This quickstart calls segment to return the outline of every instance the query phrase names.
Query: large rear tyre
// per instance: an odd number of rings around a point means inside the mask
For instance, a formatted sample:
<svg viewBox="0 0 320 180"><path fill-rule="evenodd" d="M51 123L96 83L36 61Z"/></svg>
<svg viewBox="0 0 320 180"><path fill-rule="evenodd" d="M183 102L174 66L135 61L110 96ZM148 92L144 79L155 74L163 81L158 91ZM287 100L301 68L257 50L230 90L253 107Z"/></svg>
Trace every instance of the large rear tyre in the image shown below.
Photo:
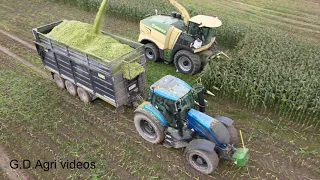
<svg viewBox="0 0 320 180"><path fill-rule="evenodd" d="M186 148L185 152L186 158L189 164L194 168L200 172L206 174L210 174L215 171L219 163L219 158L216 152L209 152L197 149L190 149Z"/></svg>
<svg viewBox="0 0 320 180"><path fill-rule="evenodd" d="M154 44L153 43L149 43L145 45L145 55L146 59L151 60L149 61L155 62L159 60L160 58L159 48Z"/></svg>
<svg viewBox="0 0 320 180"><path fill-rule="evenodd" d="M186 50L181 50L177 52L174 57L174 62L175 66L179 72L186 74L195 74L200 71L201 65L201 61L199 55Z"/></svg>
<svg viewBox="0 0 320 180"><path fill-rule="evenodd" d="M164 127L157 119L148 117L147 115L140 113L136 113L134 117L134 121L136 129L141 136L146 140L151 143L156 144L161 143L164 139Z"/></svg>
<svg viewBox="0 0 320 180"><path fill-rule="evenodd" d="M86 103L90 103L92 101L92 97L89 92L88 92L82 88L80 87L77 88L77 93L80 99L81 100Z"/></svg>
<svg viewBox="0 0 320 180"><path fill-rule="evenodd" d="M65 83L66 88L69 93L74 96L78 95L77 94L77 86L68 80L66 80Z"/></svg>
<svg viewBox="0 0 320 180"><path fill-rule="evenodd" d="M59 74L54 74L53 78L57 85L60 89L65 89L65 80L58 75Z"/></svg>
<svg viewBox="0 0 320 180"><path fill-rule="evenodd" d="M230 126L227 127L227 128L229 132L230 136L230 144L237 145L238 145L240 138L239 140L239 135L237 129L232 125Z"/></svg>

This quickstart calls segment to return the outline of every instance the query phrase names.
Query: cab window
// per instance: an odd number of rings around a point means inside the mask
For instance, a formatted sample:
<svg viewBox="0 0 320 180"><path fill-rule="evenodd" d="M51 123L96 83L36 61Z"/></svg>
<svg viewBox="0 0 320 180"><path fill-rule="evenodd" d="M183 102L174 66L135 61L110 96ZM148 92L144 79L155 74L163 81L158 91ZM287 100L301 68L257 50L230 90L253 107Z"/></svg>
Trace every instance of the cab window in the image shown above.
<svg viewBox="0 0 320 180"><path fill-rule="evenodd" d="M199 27L199 24L193 22L189 22L188 30L187 33L191 35L195 38L195 37L199 37L203 42L203 44L208 44L211 40L213 36L214 32L214 29L206 27Z"/></svg>
<svg viewBox="0 0 320 180"><path fill-rule="evenodd" d="M172 127L177 127L176 125L174 111L175 113L175 108L174 104L175 102L169 99L167 99L163 97L156 94L153 94L152 102L153 106L157 108L164 117L169 125Z"/></svg>
<svg viewBox="0 0 320 180"><path fill-rule="evenodd" d="M187 33L191 34L193 36L197 35L199 28L199 24L193 22L189 22L188 29Z"/></svg>

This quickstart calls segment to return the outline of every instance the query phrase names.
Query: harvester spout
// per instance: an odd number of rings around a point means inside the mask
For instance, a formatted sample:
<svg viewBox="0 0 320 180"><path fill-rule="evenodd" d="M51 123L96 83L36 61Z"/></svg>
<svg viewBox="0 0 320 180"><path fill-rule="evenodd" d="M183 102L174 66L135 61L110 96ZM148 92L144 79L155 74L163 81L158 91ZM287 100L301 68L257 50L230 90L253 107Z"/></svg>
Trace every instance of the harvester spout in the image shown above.
<svg viewBox="0 0 320 180"><path fill-rule="evenodd" d="M177 10L178 11L182 14L181 15L183 18L185 25L189 25L188 24L190 17L190 16L186 9L180 4L174 0L168 0L170 4L172 4Z"/></svg>

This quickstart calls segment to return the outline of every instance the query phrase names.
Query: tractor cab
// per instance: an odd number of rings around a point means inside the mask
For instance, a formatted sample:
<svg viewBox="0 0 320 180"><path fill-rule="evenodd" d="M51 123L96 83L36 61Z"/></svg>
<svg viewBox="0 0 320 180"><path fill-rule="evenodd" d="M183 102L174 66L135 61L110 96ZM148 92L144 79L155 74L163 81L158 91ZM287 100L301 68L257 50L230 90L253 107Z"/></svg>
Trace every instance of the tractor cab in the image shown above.
<svg viewBox="0 0 320 180"><path fill-rule="evenodd" d="M176 129L178 134L182 137L186 135L188 136L191 132L183 131L183 127L188 126L188 129L192 129L205 138L215 143L219 146L223 147L223 144L228 144L230 139L229 133L227 129L217 120L205 114L204 113L204 106L205 107L203 95L204 91L202 86L199 88L195 89L190 86L186 83L178 78L168 75L162 78L156 82L151 86L151 103L164 117L169 127ZM193 94L197 93L198 98L196 101ZM219 128L219 133L214 129ZM198 102L200 102L200 106ZM201 111L195 110L197 109Z"/></svg>
<svg viewBox="0 0 320 180"><path fill-rule="evenodd" d="M173 76L167 75L159 80L151 86L150 91L151 89L151 93L150 100L151 98L151 103L155 108L159 110L166 120L170 127L177 128L182 127L186 120L187 113L190 109L195 108L194 98L193 91L192 87L187 84L183 81Z"/></svg>
<svg viewBox="0 0 320 180"><path fill-rule="evenodd" d="M188 24L186 33L190 34L191 36L195 38L199 37L203 43L202 45L206 45L210 43L214 37L215 33L215 28L219 27L222 24L220 20L216 17L207 16L203 15L198 15L189 19L189 23Z"/></svg>

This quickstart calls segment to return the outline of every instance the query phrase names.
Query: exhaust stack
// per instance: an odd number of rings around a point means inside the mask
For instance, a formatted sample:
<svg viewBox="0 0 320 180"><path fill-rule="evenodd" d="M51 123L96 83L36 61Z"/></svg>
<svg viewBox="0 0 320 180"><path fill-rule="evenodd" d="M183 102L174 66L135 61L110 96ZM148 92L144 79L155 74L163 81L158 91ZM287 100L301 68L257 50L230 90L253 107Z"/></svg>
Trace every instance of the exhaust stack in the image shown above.
<svg viewBox="0 0 320 180"><path fill-rule="evenodd" d="M204 98L204 94L206 91L204 87L201 91L199 91L197 95L198 95L199 110L199 111L204 113L205 111L205 106L206 106Z"/></svg>

